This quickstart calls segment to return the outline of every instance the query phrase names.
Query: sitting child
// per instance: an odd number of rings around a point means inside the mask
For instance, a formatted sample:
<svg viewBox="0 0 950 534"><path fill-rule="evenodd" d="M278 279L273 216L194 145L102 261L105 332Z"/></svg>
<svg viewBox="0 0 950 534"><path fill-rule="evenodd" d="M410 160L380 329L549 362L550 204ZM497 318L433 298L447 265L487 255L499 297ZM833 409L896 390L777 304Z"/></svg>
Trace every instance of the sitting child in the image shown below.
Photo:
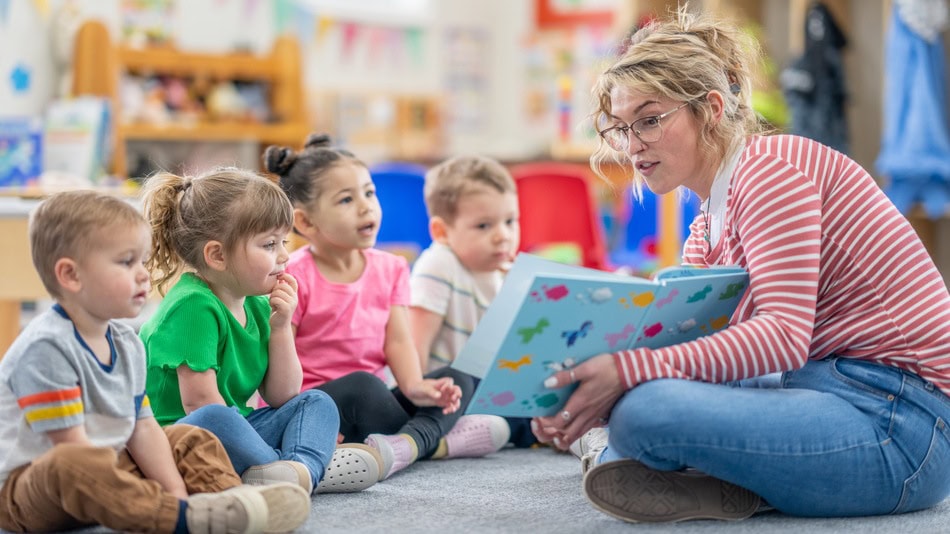
<svg viewBox="0 0 950 534"><path fill-rule="evenodd" d="M330 394L340 409L342 438L346 440L364 440L379 451L383 461L382 478L386 478L421 458L444 458L485 455L496 451L507 442L509 431L504 419L492 416L461 416L473 389L472 377L446 367L423 376L408 325L408 268L405 259L373 248L382 216L373 181L366 166L348 151L331 147L328 136L310 136L301 152L271 145L265 152L265 168L279 176L280 184L294 204L294 230L306 239L309 245L294 252L287 268L300 282L300 305L293 316L297 352L304 367L304 389L315 387ZM391 391L383 380L386 364L390 367L399 388Z"/></svg>
<svg viewBox="0 0 950 534"><path fill-rule="evenodd" d="M158 426L145 394L146 366L144 347L132 328L112 319L136 317L146 302L150 289L149 275L143 264L149 253L149 227L133 206L120 199L90 191L58 193L45 201L32 213L29 231L33 262L44 285L57 304L30 322L0 362L0 528L9 531L60 531L99 524L118 531L163 532L271 532L293 530L309 517L310 497L296 485L243 486L219 441L209 432L189 425Z"/></svg>
<svg viewBox="0 0 950 534"><path fill-rule="evenodd" d="M289 255L284 244L293 219L291 203L275 183L251 171L229 168L215 170L193 179L166 173L154 176L146 183L144 201L147 220L151 222L153 243L149 266L160 293L186 267L153 316L141 329L149 358L147 387L160 424L183 422L211 430L221 440L234 466L247 484L282 480L296 482L308 491L359 491L376 483L379 472L375 451L361 443L335 448L340 418L331 397L320 391L301 391L302 374L290 322L297 304L297 282L285 270ZM247 404L257 392L267 405L256 409Z"/></svg>
<svg viewBox="0 0 950 534"><path fill-rule="evenodd" d="M515 183L507 169L495 160L483 157L455 157L430 169L425 178L424 195L430 222L431 246L422 253L413 266L410 280L411 296L409 318L412 335L424 369L432 371L453 362L500 289L505 270L517 251L520 237L518 196ZM511 431L510 442L519 447L528 447L536 443L528 418L507 418Z"/></svg>

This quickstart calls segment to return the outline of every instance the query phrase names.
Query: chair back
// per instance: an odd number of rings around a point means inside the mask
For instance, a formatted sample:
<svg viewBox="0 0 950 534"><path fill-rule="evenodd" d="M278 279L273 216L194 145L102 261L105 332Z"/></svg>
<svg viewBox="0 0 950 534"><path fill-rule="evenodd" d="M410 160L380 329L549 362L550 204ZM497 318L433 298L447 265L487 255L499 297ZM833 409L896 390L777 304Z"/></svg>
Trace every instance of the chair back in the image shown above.
<svg viewBox="0 0 950 534"><path fill-rule="evenodd" d="M615 248L609 252L610 261L615 265L629 267L638 272L651 272L657 268L658 216L659 198L645 186L642 189L642 200L637 200L627 188L625 194L628 198L628 205L623 216L622 236L618 239ZM681 235L677 238L682 244L689 235L689 226L700 212L699 201L695 194L690 194L680 200L680 225Z"/></svg>
<svg viewBox="0 0 950 534"><path fill-rule="evenodd" d="M510 171L516 182L519 198L521 237L519 250L536 253L546 247L562 245L575 245L579 250L580 265L602 270L609 269L606 256L606 235L597 207L589 170L583 165L558 162L539 162L513 166Z"/></svg>
<svg viewBox="0 0 950 534"><path fill-rule="evenodd" d="M425 248L431 244L428 220L423 193L424 179L427 168L419 164L399 162L388 162L371 166L370 173L374 182L383 214L383 218L377 240L377 248L404 256L411 264Z"/></svg>

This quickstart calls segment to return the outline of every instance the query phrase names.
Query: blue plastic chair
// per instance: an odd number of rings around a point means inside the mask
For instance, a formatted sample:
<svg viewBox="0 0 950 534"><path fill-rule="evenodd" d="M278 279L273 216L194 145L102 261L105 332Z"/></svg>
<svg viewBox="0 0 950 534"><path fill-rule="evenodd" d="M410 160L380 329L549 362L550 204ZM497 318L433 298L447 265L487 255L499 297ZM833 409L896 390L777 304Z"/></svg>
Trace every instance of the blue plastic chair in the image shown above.
<svg viewBox="0 0 950 534"><path fill-rule="evenodd" d="M377 240L377 248L404 256L410 264L431 244L428 219L423 196L424 178L427 168L419 164L400 162L388 162L369 167L373 179L383 214L382 222Z"/></svg>
<svg viewBox="0 0 950 534"><path fill-rule="evenodd" d="M656 268L657 212L658 199L648 188L642 187L642 203L634 198L628 190L630 205L623 231L623 236L618 241L618 246L608 254L614 265L632 267L635 271L650 272ZM685 242L689 234L689 226L700 212L698 197L692 194L681 200L681 241Z"/></svg>

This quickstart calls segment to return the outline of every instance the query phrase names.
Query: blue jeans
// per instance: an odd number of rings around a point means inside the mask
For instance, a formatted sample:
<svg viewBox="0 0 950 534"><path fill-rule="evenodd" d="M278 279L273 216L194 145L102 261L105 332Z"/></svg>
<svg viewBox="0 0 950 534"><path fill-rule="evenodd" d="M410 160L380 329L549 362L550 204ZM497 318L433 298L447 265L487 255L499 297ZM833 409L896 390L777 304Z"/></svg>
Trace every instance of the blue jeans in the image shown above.
<svg viewBox="0 0 950 534"><path fill-rule="evenodd" d="M808 362L802 369L731 384L718 384L668 379L647 382L629 391L615 406L611 415L608 446L599 461L633 458L657 470L674 470L690 467L752 490L781 512L794 515L824 517L897 514L931 507L950 495L950 399L929 383L913 374L892 367L842 358Z"/></svg>
<svg viewBox="0 0 950 534"><path fill-rule="evenodd" d="M236 472L240 474L252 466L265 464L280 460L294 460L302 463L309 468L315 488L322 478L335 449L339 425L339 419L337 407L325 392L310 390L301 393L278 408L265 407L254 410L245 419L236 408L219 405L205 405L177 421L207 429L217 436L226 450Z"/></svg>

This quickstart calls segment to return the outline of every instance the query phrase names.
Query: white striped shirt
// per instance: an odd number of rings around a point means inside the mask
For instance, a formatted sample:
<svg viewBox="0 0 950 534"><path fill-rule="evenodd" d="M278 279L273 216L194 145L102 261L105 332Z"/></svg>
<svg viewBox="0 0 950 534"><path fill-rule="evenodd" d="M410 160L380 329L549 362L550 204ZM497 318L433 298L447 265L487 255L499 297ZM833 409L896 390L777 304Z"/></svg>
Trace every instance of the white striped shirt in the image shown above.
<svg viewBox="0 0 950 534"><path fill-rule="evenodd" d="M805 138L784 135L751 138L731 179L721 239L707 256L702 217L695 219L684 248L684 262L694 264L736 264L749 269L750 286L726 330L689 342L654 350L638 349L614 354L617 368L627 388L657 378L679 378L721 382L799 368L808 360L832 355L875 361L916 373L950 396L950 292L914 230L863 168L843 154Z"/></svg>

